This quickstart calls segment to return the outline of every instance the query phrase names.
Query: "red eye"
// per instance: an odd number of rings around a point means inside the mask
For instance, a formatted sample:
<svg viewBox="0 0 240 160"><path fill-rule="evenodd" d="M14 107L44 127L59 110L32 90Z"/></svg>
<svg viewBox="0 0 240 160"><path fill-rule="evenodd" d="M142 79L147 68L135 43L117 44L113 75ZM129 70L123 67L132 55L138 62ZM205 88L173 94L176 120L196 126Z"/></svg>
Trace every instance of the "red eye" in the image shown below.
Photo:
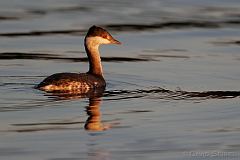
<svg viewBox="0 0 240 160"><path fill-rule="evenodd" d="M106 33L105 35L104 33L103 38L107 39L108 37Z"/></svg>

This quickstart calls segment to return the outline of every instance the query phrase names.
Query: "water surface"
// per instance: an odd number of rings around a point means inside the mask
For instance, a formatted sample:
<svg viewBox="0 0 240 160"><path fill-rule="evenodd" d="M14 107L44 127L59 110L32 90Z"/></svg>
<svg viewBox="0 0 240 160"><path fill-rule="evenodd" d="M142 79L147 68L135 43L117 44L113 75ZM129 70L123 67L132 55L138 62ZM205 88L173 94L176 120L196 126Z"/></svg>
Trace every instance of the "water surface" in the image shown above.
<svg viewBox="0 0 240 160"><path fill-rule="evenodd" d="M239 65L240 61L239 48L240 3L235 0L214 0L210 1L174 0L164 1L158 0L122 1L46 0L42 1L21 0L17 1L0 1L0 8L0 136L0 159L22 160L35 159L57 160L98 159L147 159L151 160L166 159L212 159L218 160L225 159L239 159L240 155L239 132L240 132L239 117L240 112L239 105L240 88L239 83L240 78ZM88 66L83 44L84 35L89 27L94 24L105 27L124 45L120 46L102 46L101 51L105 78L107 82L107 89L101 96L90 98L80 95L67 95L51 94L36 90L32 88L50 74L61 72L87 72Z"/></svg>

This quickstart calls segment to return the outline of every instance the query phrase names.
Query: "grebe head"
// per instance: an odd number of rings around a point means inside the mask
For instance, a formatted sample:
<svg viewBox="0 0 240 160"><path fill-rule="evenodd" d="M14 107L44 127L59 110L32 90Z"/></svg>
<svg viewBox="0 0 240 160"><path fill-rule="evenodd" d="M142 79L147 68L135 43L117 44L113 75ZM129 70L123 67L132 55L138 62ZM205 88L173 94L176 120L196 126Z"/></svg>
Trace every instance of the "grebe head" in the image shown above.
<svg viewBox="0 0 240 160"><path fill-rule="evenodd" d="M85 41L89 41L89 40L96 45L105 44L120 44L122 43L112 37L106 30L100 27L93 25L95 26L90 27L86 36Z"/></svg>

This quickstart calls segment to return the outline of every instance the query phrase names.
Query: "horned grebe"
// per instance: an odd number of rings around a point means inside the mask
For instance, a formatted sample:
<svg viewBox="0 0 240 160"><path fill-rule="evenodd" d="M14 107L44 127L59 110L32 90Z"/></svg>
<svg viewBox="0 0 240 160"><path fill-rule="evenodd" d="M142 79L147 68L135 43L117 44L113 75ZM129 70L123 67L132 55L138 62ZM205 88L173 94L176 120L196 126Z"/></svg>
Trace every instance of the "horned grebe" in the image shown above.
<svg viewBox="0 0 240 160"><path fill-rule="evenodd" d="M115 39L104 29L100 27L95 26L91 26L93 27L90 27L86 36L84 40L84 44L86 52L88 57L89 63L89 71L86 73L57 73L50 76L46 78L39 84L34 88L42 90L49 92L53 92L57 91L62 92L72 91L83 92L87 92L91 89L101 89L105 88L106 84L106 83L103 76L103 72L102 68L100 55L99 50L99 45L104 44L121 44L120 42Z"/></svg>

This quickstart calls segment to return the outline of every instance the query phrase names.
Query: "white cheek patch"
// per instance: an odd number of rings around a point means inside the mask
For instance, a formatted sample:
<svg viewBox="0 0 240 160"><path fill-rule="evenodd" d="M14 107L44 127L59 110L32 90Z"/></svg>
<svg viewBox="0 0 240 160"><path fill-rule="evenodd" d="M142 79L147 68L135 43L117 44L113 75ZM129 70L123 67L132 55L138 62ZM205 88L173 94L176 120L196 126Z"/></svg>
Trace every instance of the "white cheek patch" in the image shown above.
<svg viewBox="0 0 240 160"><path fill-rule="evenodd" d="M109 44L110 42L110 41L101 37L97 36L93 37L87 37L86 40L87 44Z"/></svg>

